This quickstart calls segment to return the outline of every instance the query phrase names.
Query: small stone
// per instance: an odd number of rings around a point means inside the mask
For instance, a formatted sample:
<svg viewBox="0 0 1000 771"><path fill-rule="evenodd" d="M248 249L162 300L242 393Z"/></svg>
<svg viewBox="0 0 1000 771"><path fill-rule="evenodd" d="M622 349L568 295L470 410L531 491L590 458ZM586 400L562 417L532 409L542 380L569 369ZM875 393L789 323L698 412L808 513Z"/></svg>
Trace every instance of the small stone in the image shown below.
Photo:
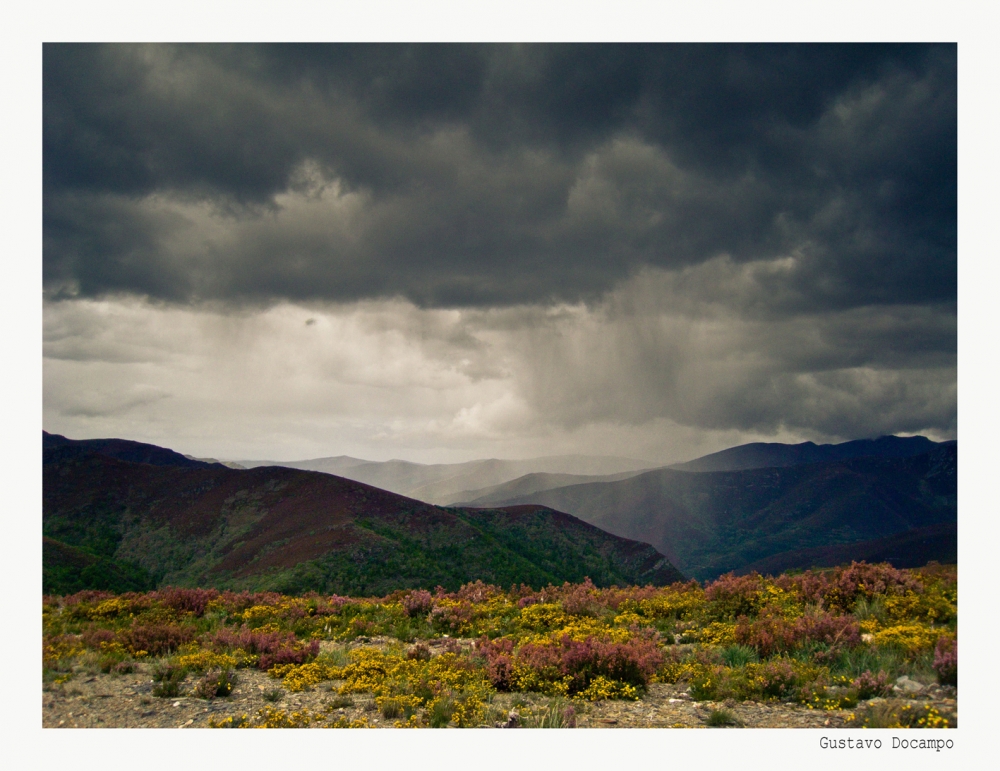
<svg viewBox="0 0 1000 771"><path fill-rule="evenodd" d="M924 690L925 688L922 684L910 679L907 675L903 675L896 679L896 684L892 689L898 693L918 693Z"/></svg>
<svg viewBox="0 0 1000 771"><path fill-rule="evenodd" d="M178 707L180 706L180 702L179 701L175 701L173 704L173 707Z"/></svg>

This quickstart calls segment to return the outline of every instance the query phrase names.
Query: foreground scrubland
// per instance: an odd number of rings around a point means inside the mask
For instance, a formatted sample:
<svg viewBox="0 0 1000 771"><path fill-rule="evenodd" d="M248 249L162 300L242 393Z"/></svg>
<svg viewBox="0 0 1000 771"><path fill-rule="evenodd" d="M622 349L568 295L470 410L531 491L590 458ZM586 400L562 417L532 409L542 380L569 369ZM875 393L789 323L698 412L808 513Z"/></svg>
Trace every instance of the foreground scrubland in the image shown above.
<svg viewBox="0 0 1000 771"><path fill-rule="evenodd" d="M453 592L406 589L378 599L170 588L147 593L86 592L43 599L43 725L179 725L225 727L423 727L625 725L810 725L943 728L957 723L957 580L954 567L931 566L917 571L857 563L837 569L771 577L727 575L704 586L692 581L665 587L596 588L590 583L506 590L476 582Z"/></svg>

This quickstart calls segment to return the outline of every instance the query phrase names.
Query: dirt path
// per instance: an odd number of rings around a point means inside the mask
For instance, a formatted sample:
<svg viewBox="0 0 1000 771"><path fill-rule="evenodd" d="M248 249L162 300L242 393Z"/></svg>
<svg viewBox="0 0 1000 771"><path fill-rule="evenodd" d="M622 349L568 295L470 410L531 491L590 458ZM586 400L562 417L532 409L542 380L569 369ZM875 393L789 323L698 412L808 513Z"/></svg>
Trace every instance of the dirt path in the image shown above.
<svg viewBox="0 0 1000 771"><path fill-rule="evenodd" d="M332 724L364 720L370 727L392 727L396 721L383 718L370 695L338 696L336 689L339 683L324 683L309 692L291 693L281 688L280 682L257 670L240 670L238 683L231 697L208 701L188 695L171 698L155 698L149 665L140 665L134 673L119 675L103 674L81 675L43 692L43 727L148 727L201 728L230 717L238 720L243 714L252 720L265 709L321 717L310 727L328 727ZM802 705L772 702L692 702L678 685L653 684L644 698L637 701L573 702L577 726L596 728L668 727L703 728L712 710L725 709L745 727L844 727L851 710L812 710ZM529 694L498 694L490 706L491 726L503 725L512 709L526 715L539 712L549 701L546 697ZM930 704L943 714L957 719L957 707L952 689L930 689L919 698L906 700L915 707ZM189 676L184 686L189 691L195 676Z"/></svg>

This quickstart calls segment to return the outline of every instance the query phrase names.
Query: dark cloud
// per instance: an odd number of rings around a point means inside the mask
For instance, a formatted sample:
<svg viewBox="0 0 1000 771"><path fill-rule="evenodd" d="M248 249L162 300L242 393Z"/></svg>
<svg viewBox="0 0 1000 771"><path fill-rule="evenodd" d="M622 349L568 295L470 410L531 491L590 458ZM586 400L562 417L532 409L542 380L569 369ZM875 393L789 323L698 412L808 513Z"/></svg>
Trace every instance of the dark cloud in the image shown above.
<svg viewBox="0 0 1000 771"><path fill-rule="evenodd" d="M951 437L956 431L957 191L957 53L955 45L446 45L108 46L58 44L44 46L44 285L47 296L47 409L67 420L112 427L115 402L166 427L210 414L228 415L210 396L267 370L274 380L233 415L273 413L274 426L302 420L342 428L344 416L329 414L332 388L345 415L366 414L352 431L391 440L488 443L506 436L518 448L590 436L590 451L639 436L658 458L680 452L669 437L835 439L924 430ZM185 352L213 339L218 349Z"/></svg>
<svg viewBox="0 0 1000 771"><path fill-rule="evenodd" d="M353 299L402 295L423 306L482 306L596 298L642 266L682 268L726 254L736 262L793 256L797 262L774 289L800 310L956 300L956 48L946 45L704 46L700 45L106 46L52 44L44 47L45 285L51 296L130 292L173 302Z"/></svg>

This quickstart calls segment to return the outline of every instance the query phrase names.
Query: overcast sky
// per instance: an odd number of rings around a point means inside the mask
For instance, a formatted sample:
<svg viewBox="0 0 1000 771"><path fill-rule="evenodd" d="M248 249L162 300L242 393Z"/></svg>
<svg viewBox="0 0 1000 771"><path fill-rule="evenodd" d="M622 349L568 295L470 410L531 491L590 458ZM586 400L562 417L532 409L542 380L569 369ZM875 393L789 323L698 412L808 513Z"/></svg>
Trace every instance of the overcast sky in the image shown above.
<svg viewBox="0 0 1000 771"><path fill-rule="evenodd" d="M746 441L839 441L897 432L956 438L957 380L956 47L951 45L662 46L46 46L44 50L44 428L75 438L119 436L213 457L291 459L343 454L430 462L582 452L677 462Z"/></svg>

